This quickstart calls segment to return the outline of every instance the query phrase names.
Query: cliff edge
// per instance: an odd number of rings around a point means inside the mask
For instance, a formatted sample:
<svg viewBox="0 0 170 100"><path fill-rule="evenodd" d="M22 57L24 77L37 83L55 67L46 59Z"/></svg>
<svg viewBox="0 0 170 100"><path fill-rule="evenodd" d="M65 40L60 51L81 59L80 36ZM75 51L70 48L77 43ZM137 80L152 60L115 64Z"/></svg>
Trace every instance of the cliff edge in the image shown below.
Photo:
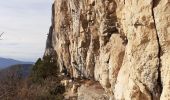
<svg viewBox="0 0 170 100"><path fill-rule="evenodd" d="M54 54L55 51L57 55L56 57L61 71L65 70L70 77L75 78L81 77L97 81L101 84L109 96L111 100L170 100L170 0L55 0L52 7L52 24L49 33L46 46L45 55Z"/></svg>

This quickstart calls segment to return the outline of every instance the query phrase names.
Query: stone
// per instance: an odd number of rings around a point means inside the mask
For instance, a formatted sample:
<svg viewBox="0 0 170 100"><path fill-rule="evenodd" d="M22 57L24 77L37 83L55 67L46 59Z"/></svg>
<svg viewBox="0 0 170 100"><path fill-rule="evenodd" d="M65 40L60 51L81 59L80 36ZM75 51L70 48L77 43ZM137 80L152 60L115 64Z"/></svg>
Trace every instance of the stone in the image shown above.
<svg viewBox="0 0 170 100"><path fill-rule="evenodd" d="M101 86L96 83L95 85L89 85L91 86L86 85L82 85L82 86L78 88L78 100L109 100L109 99L104 90Z"/></svg>
<svg viewBox="0 0 170 100"><path fill-rule="evenodd" d="M52 8L52 24L48 36L46 46L45 55L55 54L61 72L66 68L71 78L84 78L97 81L101 84L110 100L166 100L170 99L170 29L170 4L169 0L127 0L59 0L54 0ZM81 89L83 92L83 85Z"/></svg>

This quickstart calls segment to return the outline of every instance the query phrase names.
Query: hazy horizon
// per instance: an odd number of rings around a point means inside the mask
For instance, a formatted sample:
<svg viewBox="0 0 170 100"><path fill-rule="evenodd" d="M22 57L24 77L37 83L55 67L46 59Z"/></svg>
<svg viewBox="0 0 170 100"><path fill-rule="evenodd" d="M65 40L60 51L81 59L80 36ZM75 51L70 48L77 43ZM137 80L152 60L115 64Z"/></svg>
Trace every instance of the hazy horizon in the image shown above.
<svg viewBox="0 0 170 100"><path fill-rule="evenodd" d="M51 10L52 0L5 0L0 2L0 33L4 32L3 36L1 37L3 38L0 42L0 57L16 59L16 60L27 61L35 61L37 58L42 57L45 48L45 44L47 36L48 30L50 26L51 22Z"/></svg>

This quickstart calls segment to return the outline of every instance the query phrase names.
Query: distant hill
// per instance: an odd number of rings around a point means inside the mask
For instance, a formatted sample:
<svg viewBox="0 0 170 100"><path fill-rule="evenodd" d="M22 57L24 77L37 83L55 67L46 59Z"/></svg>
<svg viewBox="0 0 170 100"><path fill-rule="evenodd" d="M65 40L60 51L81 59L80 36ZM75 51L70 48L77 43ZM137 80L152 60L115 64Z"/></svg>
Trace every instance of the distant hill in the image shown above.
<svg viewBox="0 0 170 100"><path fill-rule="evenodd" d="M20 78L24 78L30 75L31 70L32 68L32 64L21 64L17 65L13 65L8 67L1 70L0 71L0 81L1 79L6 77L6 78L10 76L19 76Z"/></svg>
<svg viewBox="0 0 170 100"><path fill-rule="evenodd" d="M19 90L23 85L24 87L24 81L25 83L27 79L31 72L32 66L31 64L21 64L19 65L15 65L5 68L1 70L0 71L0 100L22 100L20 99L13 99L16 95L16 94L20 93L19 92L18 88Z"/></svg>
<svg viewBox="0 0 170 100"><path fill-rule="evenodd" d="M20 64L33 64L33 62L25 62L12 59L6 58L1 58L0 56L0 69L2 69L13 65Z"/></svg>

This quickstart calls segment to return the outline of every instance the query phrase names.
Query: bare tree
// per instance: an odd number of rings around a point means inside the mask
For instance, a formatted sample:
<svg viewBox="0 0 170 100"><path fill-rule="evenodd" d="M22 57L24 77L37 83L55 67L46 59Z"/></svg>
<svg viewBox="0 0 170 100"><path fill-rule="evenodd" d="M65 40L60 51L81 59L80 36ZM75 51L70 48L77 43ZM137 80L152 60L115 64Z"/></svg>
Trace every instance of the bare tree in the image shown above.
<svg viewBox="0 0 170 100"><path fill-rule="evenodd" d="M1 38L4 33L3 31L0 35L0 40L2 40L2 38Z"/></svg>

